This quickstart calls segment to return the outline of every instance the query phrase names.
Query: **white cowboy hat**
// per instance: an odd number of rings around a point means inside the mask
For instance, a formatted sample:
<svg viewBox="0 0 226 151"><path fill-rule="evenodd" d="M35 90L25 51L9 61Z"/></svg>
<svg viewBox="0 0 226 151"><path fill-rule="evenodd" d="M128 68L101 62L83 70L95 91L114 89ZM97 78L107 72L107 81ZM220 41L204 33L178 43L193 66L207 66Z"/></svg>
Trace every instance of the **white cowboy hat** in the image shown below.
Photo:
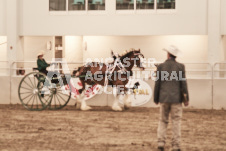
<svg viewBox="0 0 226 151"><path fill-rule="evenodd" d="M171 54L177 57L177 56L181 56L182 54L182 52L175 46L171 45L167 48L163 48L164 51L166 51Z"/></svg>
<svg viewBox="0 0 226 151"><path fill-rule="evenodd" d="M37 57L43 55L44 55L44 51L42 49L37 55Z"/></svg>

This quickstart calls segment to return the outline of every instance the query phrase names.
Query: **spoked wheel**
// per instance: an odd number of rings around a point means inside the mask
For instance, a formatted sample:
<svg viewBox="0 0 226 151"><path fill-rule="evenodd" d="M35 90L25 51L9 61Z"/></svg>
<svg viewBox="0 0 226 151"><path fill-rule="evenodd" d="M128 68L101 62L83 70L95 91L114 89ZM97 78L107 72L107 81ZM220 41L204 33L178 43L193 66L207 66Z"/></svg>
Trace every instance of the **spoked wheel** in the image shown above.
<svg viewBox="0 0 226 151"><path fill-rule="evenodd" d="M18 95L21 102L24 107L29 110L34 111L40 111L46 108L51 102L52 97L50 89L47 87L51 84L45 74L37 72L32 72L28 74L21 80L18 90Z"/></svg>
<svg viewBox="0 0 226 151"><path fill-rule="evenodd" d="M51 110L55 110L60 109L66 106L70 100L71 96L71 92L70 79L64 80L67 78L63 77L57 81L59 81L59 83L57 84L55 84L55 88L52 88L52 98L51 103L50 103L48 108Z"/></svg>

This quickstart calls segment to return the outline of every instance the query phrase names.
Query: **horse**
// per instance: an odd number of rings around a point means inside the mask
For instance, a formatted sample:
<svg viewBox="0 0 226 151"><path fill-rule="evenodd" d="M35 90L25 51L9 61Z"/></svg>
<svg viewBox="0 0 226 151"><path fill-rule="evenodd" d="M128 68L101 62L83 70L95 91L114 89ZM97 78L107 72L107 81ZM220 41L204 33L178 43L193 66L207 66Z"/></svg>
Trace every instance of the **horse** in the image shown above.
<svg viewBox="0 0 226 151"><path fill-rule="evenodd" d="M113 103L112 108L115 111L120 111L124 110L119 106L118 98L119 100L120 95L124 95L123 102L124 100L124 109L128 109L131 105L131 102L129 98L129 91L127 87L126 89L126 84L128 83L129 79L129 77L133 75L132 69L135 65L142 70L144 70L144 68L142 64L141 58L145 58L144 57L139 48L139 50L132 50L121 56L118 55L118 58L114 57L114 62L108 64L97 62L91 62L86 64L86 65L79 67L75 74L80 80L82 85L82 89L79 89L79 96L78 94L76 106L78 109L85 110L89 110L92 108L91 107L87 105L85 100L84 99L85 86L86 84L91 85L100 84L98 85L107 86L111 86L113 89L113 93L115 98Z"/></svg>

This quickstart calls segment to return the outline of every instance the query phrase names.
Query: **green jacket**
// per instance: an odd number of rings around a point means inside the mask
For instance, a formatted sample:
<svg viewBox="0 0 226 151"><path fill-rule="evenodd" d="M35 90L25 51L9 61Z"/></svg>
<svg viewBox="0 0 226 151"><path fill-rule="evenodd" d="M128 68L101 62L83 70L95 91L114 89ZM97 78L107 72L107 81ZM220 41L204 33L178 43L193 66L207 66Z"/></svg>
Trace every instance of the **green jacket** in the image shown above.
<svg viewBox="0 0 226 151"><path fill-rule="evenodd" d="M46 62L43 58L43 60L39 59L38 59L37 62L38 69L39 71L44 70L46 70L47 67L51 65L47 63Z"/></svg>

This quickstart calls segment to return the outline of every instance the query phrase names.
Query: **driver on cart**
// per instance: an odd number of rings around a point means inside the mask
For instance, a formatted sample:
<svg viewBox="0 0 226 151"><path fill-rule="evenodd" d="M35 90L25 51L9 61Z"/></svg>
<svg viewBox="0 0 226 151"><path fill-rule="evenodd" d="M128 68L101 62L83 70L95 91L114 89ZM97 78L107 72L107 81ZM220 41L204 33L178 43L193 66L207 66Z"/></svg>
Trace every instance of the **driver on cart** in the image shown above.
<svg viewBox="0 0 226 151"><path fill-rule="evenodd" d="M47 63L46 62L44 58L43 59L44 54L45 53L41 52L39 54L38 52L37 58L38 56L37 63L37 64L39 72L44 73L46 76L48 72L48 71L45 69L51 65Z"/></svg>
<svg viewBox="0 0 226 151"><path fill-rule="evenodd" d="M39 54L38 52L37 58L38 57L37 61L38 71L42 73L43 73L50 78L52 83L58 83L58 78L57 78L59 75L60 74L56 71L47 71L49 70L45 69L51 65L47 63L43 57L44 56L44 52L42 50Z"/></svg>

